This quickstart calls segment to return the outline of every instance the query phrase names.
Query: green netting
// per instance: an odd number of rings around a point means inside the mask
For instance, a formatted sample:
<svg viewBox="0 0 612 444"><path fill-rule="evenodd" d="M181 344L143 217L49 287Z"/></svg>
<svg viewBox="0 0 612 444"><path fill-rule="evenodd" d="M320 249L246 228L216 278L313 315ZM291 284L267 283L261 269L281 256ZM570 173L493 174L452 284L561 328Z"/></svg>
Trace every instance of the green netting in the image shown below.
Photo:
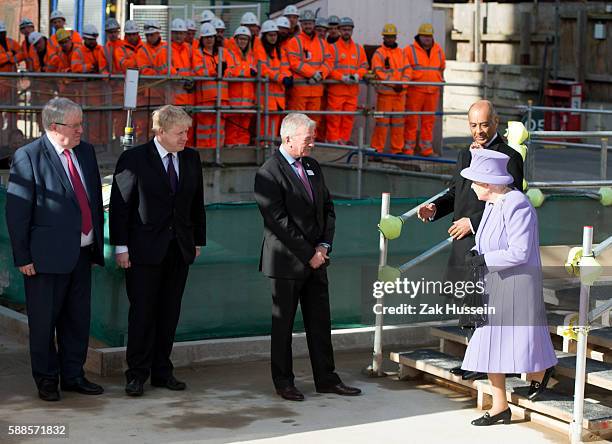
<svg viewBox="0 0 612 444"><path fill-rule="evenodd" d="M191 268L184 296L181 317L176 339L180 341L211 338L247 336L268 334L271 320L271 298L268 280L257 271L262 235L261 217L254 203L234 204L216 204L207 206L207 244L202 255ZM378 261L378 232L376 227L380 214L380 199L335 200L337 219L332 263L329 272L333 328L346 328L373 324L371 284L375 278ZM576 197L548 198L538 212L542 245L580 243L583 225L593 225L597 243L611 234L612 207L605 207L591 199ZM128 302L125 293L122 271L115 267L111 247L106 243L107 266L93 268L92 335L111 346L124 345L126 341ZM399 266L448 236L449 219L425 225L413 218L404 225L401 238L390 242L389 265ZM24 303L23 279L13 265L4 216L0 218L0 295L13 303ZM426 263L415 268L410 274L413 278L440 279L444 271L448 253L440 253ZM391 212L399 215L422 202L424 198L392 199ZM4 212L6 189L0 189L0 211ZM384 322L389 324L406 318L389 317ZM295 328L302 329L302 321L298 315ZM410 321L422 320L417 316L412 316Z"/></svg>

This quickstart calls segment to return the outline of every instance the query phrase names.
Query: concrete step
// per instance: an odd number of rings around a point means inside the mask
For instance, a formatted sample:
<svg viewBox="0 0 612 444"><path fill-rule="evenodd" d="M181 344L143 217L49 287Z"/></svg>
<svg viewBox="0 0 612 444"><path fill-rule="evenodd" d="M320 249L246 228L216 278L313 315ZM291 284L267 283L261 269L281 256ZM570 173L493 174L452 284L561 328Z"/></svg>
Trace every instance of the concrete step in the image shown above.
<svg viewBox="0 0 612 444"><path fill-rule="evenodd" d="M471 381L464 381L459 377L451 374L449 370L461 364L461 360L456 357L431 349L422 349L414 351L390 354L390 359L400 365L400 375L408 372L401 367L409 368L415 376L414 370L424 373L473 389L477 391L478 406L483 407L491 393L491 388L487 380ZM539 413L569 424L572 420L573 406L573 398L550 390L546 391L538 401L532 402L526 398L529 387L529 383L519 378L506 378L507 401L526 410ZM606 432L612 425L612 408L587 398L584 404L584 413L583 428L593 432Z"/></svg>

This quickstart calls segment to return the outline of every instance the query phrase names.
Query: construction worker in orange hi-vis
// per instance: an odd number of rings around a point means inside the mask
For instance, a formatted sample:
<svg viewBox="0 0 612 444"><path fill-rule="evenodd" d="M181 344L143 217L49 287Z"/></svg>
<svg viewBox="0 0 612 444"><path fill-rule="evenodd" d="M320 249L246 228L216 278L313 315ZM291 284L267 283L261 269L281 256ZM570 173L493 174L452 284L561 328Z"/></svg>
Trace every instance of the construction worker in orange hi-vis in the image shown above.
<svg viewBox="0 0 612 444"><path fill-rule="evenodd" d="M17 65L26 58L26 54L22 53L20 45L14 40L7 37L7 29L4 21L0 21L0 72L13 72L17 71ZM8 79L0 80L0 103L9 104L16 104L17 94L17 79ZM2 117L2 111L0 111L0 128L3 128L5 120L8 120L10 129L14 128L16 124L15 120L11 114L7 114L7 119Z"/></svg>
<svg viewBox="0 0 612 444"><path fill-rule="evenodd" d="M19 30L20 34L24 35L24 39L21 43L21 52L25 57L26 68L28 71L32 71L32 61L29 57L31 44L30 45L28 37L35 29L33 22L28 18L24 18L20 21Z"/></svg>
<svg viewBox="0 0 612 444"><path fill-rule="evenodd" d="M331 60L331 49L327 42L328 22L325 17L316 17L314 31L316 36L320 38L324 42L325 52L325 57L327 60ZM326 133L327 135L326 120L325 116L320 116L316 130L316 140L320 142L325 142L327 138ZM323 94L321 97L321 102L320 109L322 110L327 109L327 87L324 87Z"/></svg>
<svg viewBox="0 0 612 444"><path fill-rule="evenodd" d="M228 69L228 63L232 60L222 46L217 46L216 41L217 32L211 23L204 23L200 28L200 42L197 50L194 54L194 69L196 76L207 77L217 77L219 71L222 77ZM220 137L220 146L224 145L225 131L225 115L221 113L221 125L216 127L216 113L196 112L195 147L200 148L216 148L217 130ZM196 85L196 106L215 108L217 102L217 82L213 80L197 80ZM227 82L221 82L221 94L220 101L222 106L228 106L228 89Z"/></svg>
<svg viewBox="0 0 612 444"><path fill-rule="evenodd" d="M301 28L299 22L298 24L300 15L298 8L294 5L287 5L283 12L283 16L289 20L290 25L289 29L289 33L290 37L295 37L301 32Z"/></svg>
<svg viewBox="0 0 612 444"><path fill-rule="evenodd" d="M231 59L230 64L232 68L228 68L227 76L232 77L249 79L257 77L256 63L251 44L251 32L246 26L240 26L235 30L234 35L235 45L233 50L227 52ZM250 144L250 128L253 117L251 114L242 114L236 113L227 115L225 124L226 130L225 144L229 147L233 147L241 145L245 146ZM253 82L229 82L229 103L231 107L248 108L253 108L255 104L255 94L256 84Z"/></svg>
<svg viewBox="0 0 612 444"><path fill-rule="evenodd" d="M287 49L288 59L295 83L289 94L289 100L288 109L293 110L305 111L314 110L321 111L321 100L324 90L322 82L330 73L328 61L329 54L324 40L316 36L314 31L315 21L315 14L309 10L305 10L300 18L301 32L290 40ZM322 118L318 115L310 115L311 119L318 123Z"/></svg>
<svg viewBox="0 0 612 444"><path fill-rule="evenodd" d="M443 50L434 40L434 30L432 24L424 23L419 28L413 44L407 46L404 50L406 58L411 67L412 73L412 81L419 82L444 82L445 56ZM435 155L433 148L433 130L435 119L435 115L408 115L405 120L405 151L411 154L415 152L417 143L417 131L419 116L421 123L418 154L425 156ZM407 92L406 111L418 112L422 111L433 112L437 111L441 88L437 86L424 86L410 85Z"/></svg>
<svg viewBox="0 0 612 444"><path fill-rule="evenodd" d="M359 92L359 82L368 72L368 63L364 48L353 41L352 37L354 26L353 20L349 17L344 17L339 20L339 30L341 38L334 43L330 45L332 57L330 78L342 83L328 85L327 92L327 109L333 111L356 111ZM331 143L342 144L349 144L354 122L354 115L335 115L331 114L326 117L326 139Z"/></svg>
<svg viewBox="0 0 612 444"><path fill-rule="evenodd" d="M190 19L186 19L185 22L187 30L187 32L185 36L184 42L193 47L197 45L197 39L195 38L197 31L197 26L194 20Z"/></svg>
<svg viewBox="0 0 612 444"><path fill-rule="evenodd" d="M200 16L199 23L200 28L205 23L211 23L216 30L215 22L216 16L212 11L207 9L202 12ZM194 40L194 55L196 50L200 45L200 38ZM216 47L224 45L216 43ZM225 29L225 26L222 27Z"/></svg>
<svg viewBox="0 0 612 444"><path fill-rule="evenodd" d="M105 23L106 43L104 46L104 54L109 71L113 74L120 74L125 72L121 64L122 60L126 59L129 53L134 58L132 51L126 49L124 41L120 37L120 26L118 22L115 18L108 18ZM123 89L124 82L121 80L113 79L106 83L106 104L110 104L116 107L121 107L123 103ZM125 114L123 110L112 110L112 122L114 139L119 139L120 136L124 134L125 120Z"/></svg>
<svg viewBox="0 0 612 444"><path fill-rule="evenodd" d="M53 49L49 42L49 40L39 32L35 31L29 34L28 38L30 45L27 59L29 60L28 64L31 66L27 71L36 72L47 72L50 59L53 54Z"/></svg>
<svg viewBox="0 0 612 444"><path fill-rule="evenodd" d="M289 41L292 37L290 34L290 23L287 17L283 16L279 16L275 21L278 29L278 42L281 48L281 50L286 51L287 45Z"/></svg>
<svg viewBox="0 0 612 444"><path fill-rule="evenodd" d="M97 43L98 31L94 25L86 24L83 28L83 45L76 46L71 57L71 69L73 73L105 74L109 74L109 69L103 47ZM89 122L85 130L85 137L87 141L95 145L104 145L111 142L109 131L112 121L112 114L101 110L85 110L84 121ZM74 86L80 85L80 104L92 107L99 107L105 105L110 105L109 91L106 79L75 80Z"/></svg>
<svg viewBox="0 0 612 444"><path fill-rule="evenodd" d="M138 69L138 65L136 55L139 49L143 44L140 38L139 29L137 23L132 20L127 20L124 27L123 54L124 54L119 61L122 74L128 69Z"/></svg>
<svg viewBox="0 0 612 444"><path fill-rule="evenodd" d="M124 27L123 54L119 61L121 72L124 73L129 69L138 69L136 54L143 43L140 37L138 24L132 20L126 20ZM147 140L148 126L150 115L146 110L135 110L132 114L132 124L134 132L134 143L137 144L143 143ZM122 112L118 118L117 124L118 134L123 134L126 121L126 115ZM138 87L145 93L138 94L137 105L142 106L147 104L147 88ZM123 102L123 91L120 96Z"/></svg>
<svg viewBox="0 0 612 444"><path fill-rule="evenodd" d="M219 47L225 46L225 37L226 26L223 20L219 18L215 17L211 22L217 33L216 38L216 46Z"/></svg>
<svg viewBox="0 0 612 444"><path fill-rule="evenodd" d="M386 24L383 29L383 45L378 48L372 58L372 70L377 81L410 81L410 68L406 61L404 54L397 44L397 27L392 24ZM401 154L404 147L404 116L387 116L377 118L374 132L371 141L371 147L380 152L384 151L389 126L391 129L391 149L393 154ZM405 104L406 85L396 84L384 84L376 86L377 94L376 110L380 112L404 112Z"/></svg>
<svg viewBox="0 0 612 444"><path fill-rule="evenodd" d="M326 40L328 44L332 44L336 42L340 39L340 33L339 28L340 18L335 15L330 15L327 20L328 27L327 32L327 38Z"/></svg>
<svg viewBox="0 0 612 444"><path fill-rule="evenodd" d="M76 45L82 44L82 39L79 33L75 30L69 30L65 29L66 21L66 16L62 11L58 10L53 10L50 15L50 22L51 28L56 32L50 38L51 45L53 46L54 50L59 50L60 47L56 33L62 28L70 33L72 42Z"/></svg>
<svg viewBox="0 0 612 444"><path fill-rule="evenodd" d="M277 23L271 19L262 24L262 35L261 40L262 44L255 53L256 66L261 67L261 76L269 80L268 95L268 99L267 106L269 111L277 111L286 109L285 90L293 85L293 79L290 72L286 52L282 50L280 43ZM268 126L267 137L275 137L279 136L281 117L280 115L270 115L268 119ZM265 119L263 115L260 124L261 134L266 135ZM263 99L265 96L264 86L262 85L259 93ZM288 20L284 17L280 17L286 20Z"/></svg>

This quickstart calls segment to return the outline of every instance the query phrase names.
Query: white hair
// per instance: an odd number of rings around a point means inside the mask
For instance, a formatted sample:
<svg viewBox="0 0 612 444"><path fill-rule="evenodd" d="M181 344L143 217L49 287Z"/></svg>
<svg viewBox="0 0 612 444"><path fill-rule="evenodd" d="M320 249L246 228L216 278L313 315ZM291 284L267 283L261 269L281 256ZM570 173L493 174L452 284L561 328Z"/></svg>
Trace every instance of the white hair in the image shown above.
<svg viewBox="0 0 612 444"><path fill-rule="evenodd" d="M76 114L82 117L82 109L78 104L69 99L60 97L56 97L46 103L42 111L42 122L44 130L49 130L52 123L64 123L64 120L67 115Z"/></svg>
<svg viewBox="0 0 612 444"><path fill-rule="evenodd" d="M305 127L309 130L313 130L316 126L316 122L303 113L290 113L283 119L281 124L280 131L281 139L284 141L287 137L291 137L295 135L299 130Z"/></svg>

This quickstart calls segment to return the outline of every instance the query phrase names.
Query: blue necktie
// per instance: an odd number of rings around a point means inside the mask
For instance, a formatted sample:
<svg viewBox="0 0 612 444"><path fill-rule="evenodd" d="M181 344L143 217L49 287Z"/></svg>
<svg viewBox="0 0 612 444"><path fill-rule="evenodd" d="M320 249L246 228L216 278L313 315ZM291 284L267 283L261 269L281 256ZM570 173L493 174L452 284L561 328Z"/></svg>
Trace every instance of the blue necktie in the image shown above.
<svg viewBox="0 0 612 444"><path fill-rule="evenodd" d="M176 171L174 167L174 163L172 157L173 157L171 153L168 153L166 156L168 160L167 174L168 174L171 189L174 195L176 193L178 186L178 179Z"/></svg>

